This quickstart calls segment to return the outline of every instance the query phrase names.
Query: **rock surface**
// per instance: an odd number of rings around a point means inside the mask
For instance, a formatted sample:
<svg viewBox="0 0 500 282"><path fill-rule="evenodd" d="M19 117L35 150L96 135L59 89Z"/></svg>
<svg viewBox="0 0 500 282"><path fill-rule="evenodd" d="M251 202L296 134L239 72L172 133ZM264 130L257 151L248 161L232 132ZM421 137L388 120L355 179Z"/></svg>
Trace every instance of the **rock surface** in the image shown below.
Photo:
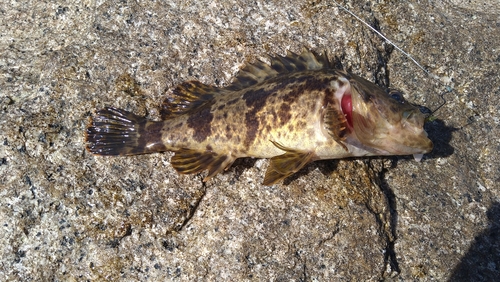
<svg viewBox="0 0 500 282"><path fill-rule="evenodd" d="M384 33L439 78L434 79L331 1L147 1L16 1L0 3L0 223L0 280L159 280L297 280L338 281L391 279L404 281L415 280L489 281L500 275L500 153L499 5L497 1L376 2L352 1L344 5ZM270 187L260 185L268 160L240 159L229 171L204 184L201 175L179 176L169 164L170 153L121 158L95 157L84 150L84 129L94 110L110 104L157 120L159 103L175 84L191 79L220 86L228 84L245 62L290 50L297 52L304 46L338 56L346 69L380 84L402 89L409 100L434 110L437 119L427 125L436 149L418 164L408 157L396 157L316 162L281 184Z"/></svg>

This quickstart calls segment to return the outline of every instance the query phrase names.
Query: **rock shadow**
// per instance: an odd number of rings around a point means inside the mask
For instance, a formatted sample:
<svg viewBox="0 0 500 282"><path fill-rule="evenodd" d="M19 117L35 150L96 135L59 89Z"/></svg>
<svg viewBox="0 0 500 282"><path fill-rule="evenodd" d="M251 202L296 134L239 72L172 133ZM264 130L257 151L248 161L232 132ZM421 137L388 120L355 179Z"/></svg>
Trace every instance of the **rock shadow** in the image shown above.
<svg viewBox="0 0 500 282"><path fill-rule="evenodd" d="M489 222L489 227L475 238L473 243L466 254L462 259L460 263L455 267L449 280L450 281L498 281L500 274L500 203L497 202L488 210L487 215Z"/></svg>
<svg viewBox="0 0 500 282"><path fill-rule="evenodd" d="M425 130L428 134L429 139L433 142L434 146L433 151L426 155L426 157L431 158L438 158L447 157L453 154L454 148L449 144L452 138L452 133L457 130L457 128L445 125L444 120L437 119L430 122L426 122L424 126Z"/></svg>

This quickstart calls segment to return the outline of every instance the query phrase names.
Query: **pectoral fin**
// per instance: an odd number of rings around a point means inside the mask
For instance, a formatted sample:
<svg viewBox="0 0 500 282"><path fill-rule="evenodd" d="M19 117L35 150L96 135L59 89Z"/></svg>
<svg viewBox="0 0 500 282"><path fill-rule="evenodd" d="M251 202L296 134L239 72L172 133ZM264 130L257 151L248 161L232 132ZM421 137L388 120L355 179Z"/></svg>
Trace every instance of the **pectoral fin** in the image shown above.
<svg viewBox="0 0 500 282"><path fill-rule="evenodd" d="M271 141L275 146L287 153L277 156L270 159L270 164L266 172L263 184L264 185L268 186L276 183L298 171L302 168L307 164L313 160L314 152L309 152L299 151L287 148L275 142Z"/></svg>
<svg viewBox="0 0 500 282"><path fill-rule="evenodd" d="M185 149L181 149L175 153L171 160L172 165L179 173L184 174L192 174L200 172L208 169L208 175L202 181L207 181L218 173L227 168L234 162L235 158L229 155L220 155L210 151L200 152L195 150Z"/></svg>
<svg viewBox="0 0 500 282"><path fill-rule="evenodd" d="M341 142L346 139L347 129L347 120L343 113L339 110L330 106L326 108L326 109L323 115L324 128L325 128L329 135L347 151L347 147Z"/></svg>

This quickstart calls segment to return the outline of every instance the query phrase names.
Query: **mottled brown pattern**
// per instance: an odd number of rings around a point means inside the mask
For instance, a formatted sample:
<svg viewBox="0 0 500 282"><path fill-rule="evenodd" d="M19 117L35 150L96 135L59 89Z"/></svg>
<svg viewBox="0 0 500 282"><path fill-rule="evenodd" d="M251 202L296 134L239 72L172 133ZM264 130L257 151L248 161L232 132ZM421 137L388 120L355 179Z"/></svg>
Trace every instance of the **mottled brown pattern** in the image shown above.
<svg viewBox="0 0 500 282"><path fill-rule="evenodd" d="M254 141L257 135L259 127L259 123L260 124L256 115L257 110L254 107L252 110L245 114L246 135L245 139L243 143L243 146L248 149L253 141Z"/></svg>
<svg viewBox="0 0 500 282"><path fill-rule="evenodd" d="M212 132L211 128L211 124L213 117L213 115L208 107L206 107L201 110L197 112L191 114L187 120L187 124L189 128L193 129L193 139L198 142L202 142L210 136Z"/></svg>
<svg viewBox="0 0 500 282"><path fill-rule="evenodd" d="M227 102L226 105L229 106L233 105L234 104L240 100L240 98L236 98L234 99L233 99Z"/></svg>
<svg viewBox="0 0 500 282"><path fill-rule="evenodd" d="M268 133L272 131L273 127L272 128L271 124L266 124L264 128L264 133Z"/></svg>
<svg viewBox="0 0 500 282"><path fill-rule="evenodd" d="M87 130L88 150L95 154L108 155L122 155L148 153L169 150L177 152L171 162L175 169L182 173L194 173L208 170L206 180L231 165L236 158L245 157L272 158L264 182L270 185L295 172L312 160L381 154L400 154L428 152L432 148L432 144L423 131L423 117L411 103L403 103L372 83L354 75L328 68L329 63L325 56L320 57L305 49L301 55L290 53L285 57L271 57L271 66L258 61L245 67L231 85L225 88L218 88L193 81L182 83L174 89L171 96L165 99L161 113L165 121L153 122L119 109L109 108L99 111L91 126ZM353 120L347 126L346 117Z"/></svg>
<svg viewBox="0 0 500 282"><path fill-rule="evenodd" d="M306 124L307 125L305 121L302 121L300 120L296 122L296 124L297 128L301 128L299 129L305 128Z"/></svg>
<svg viewBox="0 0 500 282"><path fill-rule="evenodd" d="M228 125L227 124L225 128L226 138L229 139L227 140L232 139L233 134L232 133L231 127Z"/></svg>
<svg viewBox="0 0 500 282"><path fill-rule="evenodd" d="M280 105L277 113L270 109L271 114L279 119L277 126L284 126L292 117L291 111L293 106L292 106L301 95L307 95L313 91L324 90L327 88L331 79L331 75L325 73L318 78L318 73L307 72L303 73L296 73L292 75L284 77L279 77L268 84L265 88L261 88L249 90L244 93L243 98L250 109L246 114L245 121L247 130L245 140L243 145L247 148L254 142L258 134L259 129L267 128L268 125L261 128L261 121L258 117L258 113L269 103L271 102L270 98L276 99L273 101L276 106Z"/></svg>
<svg viewBox="0 0 500 282"><path fill-rule="evenodd" d="M332 90L328 88L324 90L325 92L325 94L323 100L323 107L332 106L333 106L337 103L334 96L334 91L332 91Z"/></svg>
<svg viewBox="0 0 500 282"><path fill-rule="evenodd" d="M185 124L181 122L178 123L173 126L173 129L177 129L180 128Z"/></svg>
<svg viewBox="0 0 500 282"><path fill-rule="evenodd" d="M291 112L290 114L291 109L290 105L287 103L282 103L280 107L279 111L277 115L279 119L279 126L283 126L290 121L291 117L292 117Z"/></svg>
<svg viewBox="0 0 500 282"><path fill-rule="evenodd" d="M139 153L148 152L159 152L168 150L162 141L162 133L163 123L159 122L146 122L142 123L138 130L140 137L138 138L136 151L134 152L135 154Z"/></svg>
<svg viewBox="0 0 500 282"><path fill-rule="evenodd" d="M259 89L247 91L243 96L244 101L245 100L246 104L250 109L245 115L246 136L244 142L243 146L248 148L255 139L256 138L260 123L256 114L266 105L266 101L269 95L269 94L273 93L274 89L265 91L267 90L260 88Z"/></svg>
<svg viewBox="0 0 500 282"><path fill-rule="evenodd" d="M311 74L295 78L296 82L291 85L293 85L288 93L282 96L283 101L291 104L295 102L298 97L303 94L318 90L328 90L328 85L332 78L330 75L323 77L318 78L314 74Z"/></svg>

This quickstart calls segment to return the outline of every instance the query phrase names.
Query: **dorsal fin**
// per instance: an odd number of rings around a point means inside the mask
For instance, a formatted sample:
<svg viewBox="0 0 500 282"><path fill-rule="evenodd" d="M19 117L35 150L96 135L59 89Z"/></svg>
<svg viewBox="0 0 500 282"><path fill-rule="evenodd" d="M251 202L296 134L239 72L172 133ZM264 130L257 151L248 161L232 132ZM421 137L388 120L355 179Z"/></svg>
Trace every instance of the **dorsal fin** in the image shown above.
<svg viewBox="0 0 500 282"><path fill-rule="evenodd" d="M280 74L276 70L272 69L269 65L259 60L258 60L253 63L248 63L241 69L236 77L231 84L226 89L233 90L238 90L243 89L249 86L257 84L262 82L273 77L275 77Z"/></svg>
<svg viewBox="0 0 500 282"><path fill-rule="evenodd" d="M282 56L270 57L271 65L269 65L259 60L253 63L248 63L242 68L233 82L225 89L232 90L239 90L262 82L268 79L292 72L301 71L326 69L330 67L330 63L325 52L321 55L319 55L303 47L301 54L296 54L288 50L286 56Z"/></svg>
<svg viewBox="0 0 500 282"><path fill-rule="evenodd" d="M271 66L259 60L251 64L247 64L242 68L232 84L225 88L219 88L201 83L197 81L191 81L185 82L179 85L172 91L172 95L166 98L162 104L160 112L162 119L169 119L176 116L194 112L212 104L213 96L225 90L240 90L286 73L310 70L317 70L329 68L330 64L325 52L321 56L305 48L303 48L302 53L298 54L288 51L286 56L281 56L271 57Z"/></svg>
<svg viewBox="0 0 500 282"><path fill-rule="evenodd" d="M317 70L329 68L330 64L325 51L321 56L303 47L301 54L296 54L290 51L287 51L287 56L283 57L279 56L271 58L271 65L273 69L279 73L285 73L298 71L313 70Z"/></svg>
<svg viewBox="0 0 500 282"><path fill-rule="evenodd" d="M162 104L160 112L162 119L168 119L180 115L197 111L206 106L210 106L214 96L222 89L213 86L207 85L197 81L188 81L179 85L172 91L172 95L166 98Z"/></svg>

